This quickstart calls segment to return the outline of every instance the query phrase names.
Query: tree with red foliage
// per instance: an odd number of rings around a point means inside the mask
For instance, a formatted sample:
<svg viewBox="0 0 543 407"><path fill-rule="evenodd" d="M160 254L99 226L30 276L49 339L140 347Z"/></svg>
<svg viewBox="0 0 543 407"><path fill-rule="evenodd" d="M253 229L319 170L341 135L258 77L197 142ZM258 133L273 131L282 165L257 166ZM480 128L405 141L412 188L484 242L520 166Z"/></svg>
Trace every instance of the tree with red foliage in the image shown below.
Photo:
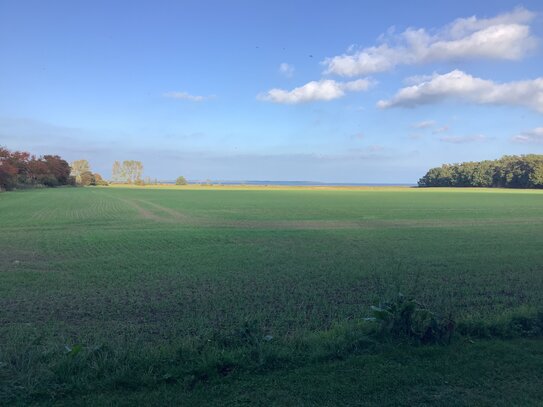
<svg viewBox="0 0 543 407"><path fill-rule="evenodd" d="M40 157L31 156L29 152L11 152L4 147L0 147L0 189L7 190L13 189L19 185L42 185L54 187L54 186L72 184L73 180L70 176L70 167L67 162L57 155L47 155Z"/></svg>
<svg viewBox="0 0 543 407"><path fill-rule="evenodd" d="M65 185L70 183L70 174L71 170L69 165L67 161L63 160L60 156L56 155L45 155L42 159L45 163L51 176L55 179L58 185Z"/></svg>
<svg viewBox="0 0 543 407"><path fill-rule="evenodd" d="M7 190L11 189L15 187L17 183L17 176L19 172L18 168L15 164L10 151L5 148L0 147L0 190Z"/></svg>

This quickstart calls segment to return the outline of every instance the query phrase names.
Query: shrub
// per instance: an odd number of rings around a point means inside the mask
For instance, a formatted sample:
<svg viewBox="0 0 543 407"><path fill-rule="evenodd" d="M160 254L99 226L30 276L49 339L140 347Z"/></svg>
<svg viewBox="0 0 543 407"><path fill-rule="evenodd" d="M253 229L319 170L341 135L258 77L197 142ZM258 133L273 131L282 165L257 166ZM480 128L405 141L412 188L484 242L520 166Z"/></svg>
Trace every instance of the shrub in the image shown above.
<svg viewBox="0 0 543 407"><path fill-rule="evenodd" d="M179 176L176 180L176 185L187 185L188 183L184 176Z"/></svg>
<svg viewBox="0 0 543 407"><path fill-rule="evenodd" d="M380 304L379 306L372 306L372 317L365 319L379 323L381 335L387 337L412 340L421 344L440 343L449 343L455 328L455 322L449 317L445 317L439 316L429 310L424 306L413 299L407 298L400 293L394 300Z"/></svg>
<svg viewBox="0 0 543 407"><path fill-rule="evenodd" d="M104 180L102 176L100 174L96 173L93 174L93 178L91 184L91 185L100 186L107 186L110 184L105 180Z"/></svg>

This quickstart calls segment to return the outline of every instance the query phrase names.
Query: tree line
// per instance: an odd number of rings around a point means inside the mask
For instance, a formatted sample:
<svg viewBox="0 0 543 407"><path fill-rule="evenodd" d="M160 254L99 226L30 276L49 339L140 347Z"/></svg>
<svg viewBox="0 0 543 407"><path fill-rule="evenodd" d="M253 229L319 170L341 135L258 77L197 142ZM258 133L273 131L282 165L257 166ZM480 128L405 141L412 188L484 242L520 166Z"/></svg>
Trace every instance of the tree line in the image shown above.
<svg viewBox="0 0 543 407"><path fill-rule="evenodd" d="M115 183L125 183L139 185L149 184L152 182L148 178L145 182L142 177L144 168L142 162L134 160L126 160L122 162L114 161L112 168L112 173L110 182ZM90 170L90 166L87 160L76 160L71 164L72 172L71 174L75 177L76 184L85 186L92 185L108 185L108 182L103 179L100 174L94 173Z"/></svg>
<svg viewBox="0 0 543 407"><path fill-rule="evenodd" d="M100 174L92 172L88 160L74 160L71 164L57 155L50 155L36 156L24 151L12 151L0 145L0 190L12 190L18 188L43 187L53 187L67 185L79 185L83 186L96 185L109 185ZM129 160L120 165L116 160L113 175L114 181L139 184L144 182L141 179L143 168L142 162ZM115 168L120 169L115 172Z"/></svg>
<svg viewBox="0 0 543 407"><path fill-rule="evenodd" d="M419 187L486 187L509 188L543 188L543 155L530 154L517 156L504 156L500 159L475 162L467 162L452 164L444 164L440 167L430 169L418 182Z"/></svg>
<svg viewBox="0 0 543 407"><path fill-rule="evenodd" d="M10 190L19 187L25 187L44 186L53 187L63 185L73 185L76 180L70 175L71 171L69 163L57 155L46 155L37 157L27 152L15 151L11 151L6 148L0 146L0 190Z"/></svg>

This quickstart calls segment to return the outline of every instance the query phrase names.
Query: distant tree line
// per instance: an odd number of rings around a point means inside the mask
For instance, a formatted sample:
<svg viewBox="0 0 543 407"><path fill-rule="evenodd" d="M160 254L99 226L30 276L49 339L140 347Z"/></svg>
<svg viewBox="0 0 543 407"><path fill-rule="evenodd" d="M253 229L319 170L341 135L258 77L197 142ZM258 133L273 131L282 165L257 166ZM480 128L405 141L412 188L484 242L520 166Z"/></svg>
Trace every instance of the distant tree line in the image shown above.
<svg viewBox="0 0 543 407"><path fill-rule="evenodd" d="M144 183L142 179L143 169L143 165L140 161L130 160L126 160L122 162L122 165L119 161L115 161L112 168L112 174L111 181L119 183L140 184Z"/></svg>
<svg viewBox="0 0 543 407"><path fill-rule="evenodd" d="M531 155L511 156L505 156L496 160L489 160L477 162L465 162L457 164L445 164L440 167L432 168L419 180L418 185L421 187L488 187L511 188L543 188L543 155L529 154Z"/></svg>
<svg viewBox="0 0 543 407"><path fill-rule="evenodd" d="M18 188L41 186L54 187L62 185L74 185L75 179L70 176L70 167L67 162L57 155L46 155L37 157L27 152L15 151L11 151L4 147L0 147L0 190L9 190L20 187Z"/></svg>
<svg viewBox="0 0 543 407"><path fill-rule="evenodd" d="M4 147L0 147L0 190L12 190L18 188L41 187L53 187L67 185L108 185L108 183L102 178L100 174L91 172L89 164L87 160L76 160L70 165L68 162L57 155L46 155L37 157L27 152L17 151L11 151Z"/></svg>

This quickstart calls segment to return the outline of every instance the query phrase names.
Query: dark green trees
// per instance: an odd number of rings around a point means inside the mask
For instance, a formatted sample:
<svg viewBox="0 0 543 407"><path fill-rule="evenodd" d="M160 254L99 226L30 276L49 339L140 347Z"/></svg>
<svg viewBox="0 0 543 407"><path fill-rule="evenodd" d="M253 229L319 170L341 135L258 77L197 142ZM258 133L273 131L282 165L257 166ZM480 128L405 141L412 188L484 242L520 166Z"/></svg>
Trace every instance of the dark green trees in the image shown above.
<svg viewBox="0 0 543 407"><path fill-rule="evenodd" d="M505 156L498 160L475 162L466 162L458 164L445 164L440 167L432 168L419 180L418 185L421 187L491 187L514 188L543 188L543 155L529 154L531 155L513 156Z"/></svg>

